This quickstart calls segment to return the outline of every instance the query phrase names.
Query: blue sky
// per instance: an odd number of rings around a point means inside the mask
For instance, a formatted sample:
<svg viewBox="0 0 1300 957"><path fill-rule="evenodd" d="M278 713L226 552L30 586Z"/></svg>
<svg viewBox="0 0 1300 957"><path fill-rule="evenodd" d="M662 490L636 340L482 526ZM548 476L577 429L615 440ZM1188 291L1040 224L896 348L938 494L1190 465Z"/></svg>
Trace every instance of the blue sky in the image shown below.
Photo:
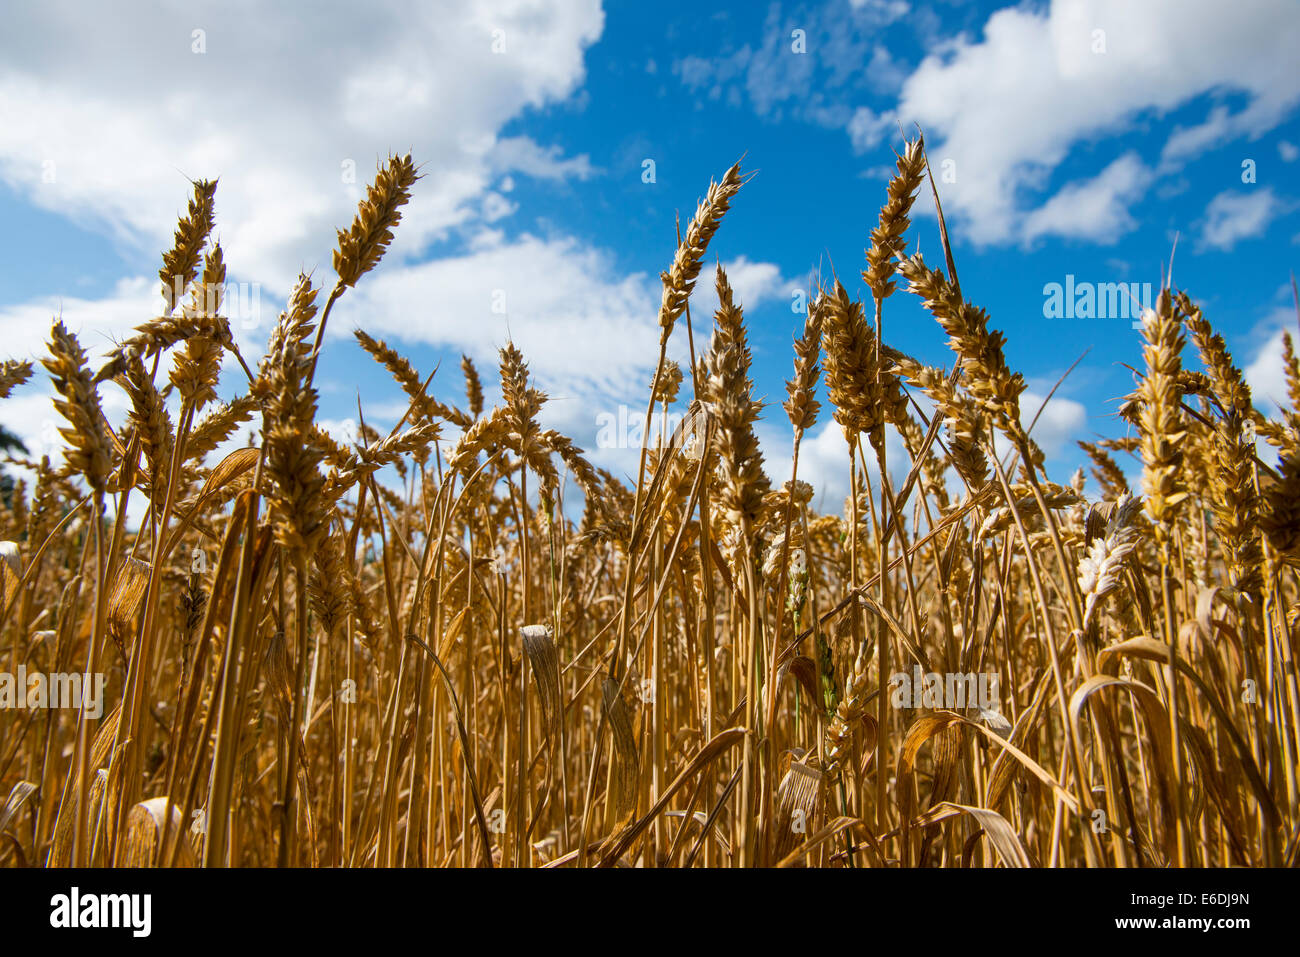
<svg viewBox="0 0 1300 957"><path fill-rule="evenodd" d="M774 479L788 475L790 432L779 407L791 366L792 295L820 273L865 296L859 274L901 132L924 128L964 290L1008 337L1007 359L1028 378L1026 419L1075 361L1035 429L1059 481L1082 462L1073 441L1123 433L1114 413L1142 353L1130 319L1045 315L1048 283L1153 283L1169 268L1225 336L1266 411L1281 394L1280 332L1297 321L1288 282L1300 251L1300 6L1290 0L1002 3L904 2L622 4L447 0L437 3L319 4L303 15L256 4L143 4L110 13L54 1L12 14L0 42L0 320L9 356L35 358L57 312L95 355L156 311L158 261L188 194L187 177L218 177L218 230L233 280L256 288L258 308L233 317L246 355L258 354L299 268L328 283L331 246L382 156L410 148L425 173L388 259L339 305L319 372L322 416L344 437L360 396L368 421L388 426L402 413L401 393L350 338L357 325L404 351L445 399L461 402L460 353L469 353L491 381L497 347L513 336L552 400L545 416L615 472L636 467L628 449L594 447L602 417L641 408L656 353L658 274L672 258L677 215L685 223L708 184L738 158L758 174L742 190L714 242L692 308L697 345L708 342L714 257L726 266L749 320L757 391L772 403L760 433ZM951 362L940 328L902 291L885 304L886 339L932 365ZM58 453L48 384L32 382L0 405L0 420L38 452ZM843 442L825 412L800 461L832 510L844 495ZM932 202L920 199L908 246L941 260ZM113 385L103 391L110 417L121 417L125 403ZM685 330L678 328L670 352L685 356Z"/></svg>

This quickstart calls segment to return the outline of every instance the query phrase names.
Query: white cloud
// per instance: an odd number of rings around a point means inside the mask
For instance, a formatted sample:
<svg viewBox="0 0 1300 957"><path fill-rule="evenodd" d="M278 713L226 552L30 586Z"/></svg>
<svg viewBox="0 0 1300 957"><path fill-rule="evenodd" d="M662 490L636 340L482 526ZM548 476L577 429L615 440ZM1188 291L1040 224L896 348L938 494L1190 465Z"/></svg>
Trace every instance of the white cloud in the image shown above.
<svg viewBox="0 0 1300 957"><path fill-rule="evenodd" d="M673 68L685 85L693 89L704 87L710 82L716 71L715 65L709 60L700 56L689 55L674 63Z"/></svg>
<svg viewBox="0 0 1300 957"><path fill-rule="evenodd" d="M1087 410L1084 405L1072 399L1054 396L1044 404L1045 395L1030 389L1022 393L1020 399L1020 416L1022 424L1039 447L1049 464L1077 440L1086 435ZM1008 462L1013 450L1011 443L998 431L994 436L994 448L1001 462Z"/></svg>
<svg viewBox="0 0 1300 957"><path fill-rule="evenodd" d="M57 1L10 12L0 40L0 96L6 119L0 126L0 180L33 205L113 234L130 255L153 264L191 192L186 177L219 177L216 221L232 279L261 283L258 313L231 316L236 337L250 362L260 350L293 275L305 267L326 283L335 228L350 221L378 160L409 148L423 171L384 266L344 299L331 325L334 336L346 333L355 314L377 333L458 346L482 359L506 338L506 326L484 308L491 288L504 287L513 298L513 330L539 373L560 374L580 363L608 382L634 364L629 355L649 337L654 305L645 277L613 278L600 255L570 238L506 240L485 226L515 212L513 173L551 181L595 175L588 158L498 132L521 112L569 98L584 80L584 52L604 28L599 0L544 5L513 0L450 0L436 5L380 0L361 17L338 1L317 6L308 28L293 12L265 4L252 24L222 3L112 10ZM124 278L101 300L38 298L0 308L0 330L9 356L40 358L55 313L79 336L95 369L106 349L157 312L156 278ZM0 408L0 418L38 454L58 448L49 382L40 374ZM469 251L440 265L406 266L413 255L454 228L465 232ZM117 423L126 404L112 384L100 388L107 414ZM378 318L360 309L378 303L386 307ZM606 337L628 344L611 350Z"/></svg>
<svg viewBox="0 0 1300 957"><path fill-rule="evenodd" d="M222 177L215 202L231 274L285 289L298 269L330 262L321 241L350 219L378 160L391 151L410 149L426 175L417 188L392 251L396 259L482 214L478 199L494 176L512 169L539 177L591 175L586 157L569 159L520 137L497 140L499 129L523 110L567 98L584 79L583 54L604 28L599 0L543 5L506 0L452 0L434 5L387 0L368 6L364 17L338 0L315 7L308 27L294 11L268 4L258 8L255 23L219 2L112 9L55 0L9 12L0 41L0 102L5 102L5 122L0 125L0 179L37 206L110 230L149 255L166 243L189 190L185 177ZM194 30L204 30L205 53L193 52ZM492 52L496 29L505 50ZM345 181L349 163L355 165L355 182Z"/></svg>
<svg viewBox="0 0 1300 957"><path fill-rule="evenodd" d="M490 402L495 400L497 351L510 337L524 353L535 382L553 396L542 419L591 451L594 462L618 470L636 469L636 454L625 449L594 449L598 413L630 403L632 421L640 421L658 347L658 280L644 274L616 275L608 256L567 237L544 239L528 235L511 240L487 230L465 254L397 268L376 270L339 302L330 324L331 351L355 350L355 362L371 363L349 339L358 322L378 338L466 353L476 359ZM154 281L140 277L122 281L104 300L43 299L0 308L0 328L6 340L5 356L37 361L45 355L51 318L58 313L86 350L90 367L97 370L105 352L154 311ZM39 365L35 378L0 405L0 422L21 438L35 458L47 453L57 460L63 445L56 429L64 423L50 402L54 391ZM336 437L346 438L355 411L350 387L344 404L329 402L330 383L321 381L323 423ZM280 306L263 303L261 323L232 327L249 361L260 351ZM371 425L397 419L406 404L371 392L364 397L365 414ZM98 390L110 421L120 426L126 413L126 398L118 387L107 383ZM242 391L243 373L229 362L222 376L223 391ZM669 356L685 363L686 339L679 328L670 345ZM246 429L222 447L226 452L247 443ZM443 370L438 395L451 388ZM708 328L696 319L697 338ZM493 312L494 301L504 306L505 313ZM760 267L758 279L770 278Z"/></svg>
<svg viewBox="0 0 1300 957"><path fill-rule="evenodd" d="M855 9L866 10L884 21L891 21L905 16L910 11L910 4L905 0L850 0L850 5Z"/></svg>
<svg viewBox="0 0 1300 957"><path fill-rule="evenodd" d="M1283 140L1278 143L1279 153L1284 162L1293 162L1300 157L1300 148L1288 141Z"/></svg>
<svg viewBox="0 0 1300 957"><path fill-rule="evenodd" d="M0 308L0 334L5 342L4 357L30 360L35 367L35 376L0 404L0 423L22 439L34 460L48 454L56 462L66 444L57 430L67 424L52 404L55 391L40 361L48 356L47 344L52 321L57 318L77 337L92 372L100 368L105 353L156 311L156 280L144 277L120 280L108 296L97 300L74 298L41 298ZM232 322L232 331L246 358L258 352L278 309L263 303L261 317L250 315L247 323ZM106 416L114 428L123 425L129 402L119 387L106 382L97 390ZM223 362L222 383L240 391L246 380L236 361L228 355ZM229 451L246 443L245 431L222 447ZM172 402L173 422L177 412Z"/></svg>
<svg viewBox="0 0 1300 957"><path fill-rule="evenodd" d="M828 404L823 400L823 410L813 431L806 433L801 443L798 478L814 488L813 508L833 514L840 512L850 493L848 446L841 426L834 420ZM775 488L789 480L792 462L792 433L779 406L774 406L773 411L766 416L758 432L765 459L765 468ZM888 469L896 487L905 477L910 464L905 445L892 428L887 428L885 446ZM868 444L865 448L868 476L874 484L879 474L874 452ZM875 483L876 495L880 491Z"/></svg>
<svg viewBox="0 0 1300 957"><path fill-rule="evenodd" d="M799 477L813 485L815 491L814 506L832 512L838 511L849 494L848 471L848 448L841 428L824 406L822 420L814 431L805 435L800 450ZM1055 396L1039 411L1046 397L1031 390L1021 395L1021 419L1026 428L1039 415L1031 434L1049 461L1059 456L1086 434L1087 408L1076 400ZM791 433L782 426L784 420L777 409L777 417L766 420L760 433L767 471L775 487L788 480L791 463ZM910 459L903 441L891 427L886 432L886 453L891 479L897 488L905 478L910 466ZM868 446L866 456L869 475L874 482L879 474L873 453ZM995 450L1004 458L1011 448L1000 434L995 437ZM931 404L922 394L914 394L929 415ZM955 493L962 487L959 481L950 486ZM942 447L935 446L936 454L943 456Z"/></svg>
<svg viewBox="0 0 1300 957"><path fill-rule="evenodd" d="M535 178L557 180L572 178L584 180L594 176L596 171L586 154L565 158L560 147L553 145L545 149L528 137L510 137L497 140L491 153L492 164L495 169L519 171Z"/></svg>
<svg viewBox="0 0 1300 957"><path fill-rule="evenodd" d="M1276 64L1290 62L1300 41L1300 8L1287 0L1248 0L1228 6L1214 0L1056 0L1044 11L1024 6L1000 10L988 19L981 39L957 38L949 52L929 55L905 82L897 113L906 129L918 122L931 138L930 156L937 163L948 157L956 161L957 181L946 188L944 203L974 241L988 243L1013 241L1031 198L1077 143L1123 132L1144 114L1166 112L1210 91L1229 90L1246 93L1247 105L1219 122L1236 133L1257 136L1273 128L1300 99L1300 70L1278 70ZM1184 133L1174 151L1187 156L1192 137ZM1104 40L1105 53L1093 52L1099 40Z"/></svg>
<svg viewBox="0 0 1300 957"><path fill-rule="evenodd" d="M1259 350L1254 359L1243 372L1251 389L1254 402L1263 412L1272 413L1280 406L1288 406L1283 356L1283 330L1279 328ZM1295 330L1291 330L1293 341L1296 337Z"/></svg>
<svg viewBox="0 0 1300 957"><path fill-rule="evenodd" d="M877 44L873 50L872 57L865 70L866 74L870 77L873 89L878 92L894 94L900 89L908 74L907 63L895 59L884 44Z"/></svg>
<svg viewBox="0 0 1300 957"><path fill-rule="evenodd" d="M1279 307L1256 326L1266 335L1255 354L1255 358L1244 368L1244 374L1251 391L1255 405L1267 415L1275 414L1278 408L1290 406L1285 377L1283 338L1284 332L1290 332L1294 348L1300 349L1295 305L1285 305Z"/></svg>
<svg viewBox="0 0 1300 957"><path fill-rule="evenodd" d="M1061 189L1048 201L1028 215L1022 228L1026 242L1049 235L1090 240L1107 245L1114 244L1122 234L1137 225L1128 211L1129 204L1142 195L1151 180L1151 173L1134 153L1128 153L1112 162L1096 176L1088 180L1072 182Z"/></svg>
<svg viewBox="0 0 1300 957"><path fill-rule="evenodd" d="M1162 152L1162 169L1171 171L1180 167L1183 162L1200 154L1210 147L1235 136L1234 121L1225 106L1219 105L1213 108L1205 121L1193 127L1177 127L1168 138Z"/></svg>
<svg viewBox="0 0 1300 957"><path fill-rule="evenodd" d="M482 205L482 217L485 223L492 223L512 215L518 210L518 204L509 200L499 192L489 192L484 195Z"/></svg>
<svg viewBox="0 0 1300 957"><path fill-rule="evenodd" d="M854 106L865 97L895 93L907 74L879 38L880 31L908 14L910 5L902 0L858 0L847 8L840 2L783 10L779 4L769 4L759 27L746 35L754 39L736 48L726 47L715 56L686 55L673 63L673 70L687 87L736 107L747 101L758 115L780 121L788 114L825 127L844 128L854 116Z"/></svg>
<svg viewBox="0 0 1300 957"><path fill-rule="evenodd" d="M875 147L892 131L897 129L896 119L892 111L878 114L864 105L855 111L848 125L848 131L852 145L855 151L862 153Z"/></svg>
<svg viewBox="0 0 1300 957"><path fill-rule="evenodd" d="M808 281L782 277L779 265L769 262L756 262L742 255L733 260L722 264L734 294L734 301L748 313L771 301L790 301L792 293L795 289L806 290ZM702 291L707 287L707 301L711 310L717 307L715 273L712 268L704 268L696 288Z"/></svg>
<svg viewBox="0 0 1300 957"><path fill-rule="evenodd" d="M849 494L848 467L848 448L841 426L832 419L825 403L817 431L806 434L801 444L799 467L799 478L814 486L813 506L820 511L835 513L839 511ZM774 487L780 487L790 477L792 437L790 431L775 425L762 444L766 461L765 465Z"/></svg>
<svg viewBox="0 0 1300 957"><path fill-rule="evenodd" d="M1229 250L1240 240L1252 238L1262 234L1268 224L1281 210L1281 204L1270 187L1258 188L1252 187L1247 192L1228 190L1215 196L1207 207L1199 247Z"/></svg>
<svg viewBox="0 0 1300 957"><path fill-rule="evenodd" d="M93 367L98 368L100 357L132 329L157 312L156 280L137 277L119 281L107 297L97 300L73 298L44 298L0 308L0 334L3 338L5 357L37 360L48 355L46 345L53 318L60 318L71 332L77 335Z"/></svg>
<svg viewBox="0 0 1300 957"><path fill-rule="evenodd" d="M357 323L373 335L458 350L478 359L495 360L496 350L510 339L520 348L545 389L571 388L575 382L591 383L617 395L631 378L639 395L658 350L658 281L643 274L617 275L608 256L569 237L544 239L526 234L510 241L498 234L484 234L470 252L394 269L380 269L340 301L330 325L335 336L348 335Z"/></svg>
<svg viewBox="0 0 1300 957"><path fill-rule="evenodd" d="M1083 436L1087 420L1086 408L1081 402L1055 395L1043 406L1045 396L1028 389L1020 398L1021 416L1022 422L1027 429L1037 414L1038 418L1030 434L1049 460L1059 455L1075 440Z"/></svg>

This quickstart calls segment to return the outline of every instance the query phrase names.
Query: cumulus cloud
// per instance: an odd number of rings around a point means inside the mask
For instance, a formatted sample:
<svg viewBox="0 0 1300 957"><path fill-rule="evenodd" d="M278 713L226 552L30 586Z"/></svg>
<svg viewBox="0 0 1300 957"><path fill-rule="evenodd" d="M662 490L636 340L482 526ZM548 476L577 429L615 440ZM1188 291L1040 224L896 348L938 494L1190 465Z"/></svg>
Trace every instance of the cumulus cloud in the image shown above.
<svg viewBox="0 0 1300 957"><path fill-rule="evenodd" d="M119 280L109 295L101 299L59 298L41 298L0 308L0 328L3 332L6 356L36 360L44 356L52 318L61 318L70 331L78 336L93 365L97 366L96 359L124 334L157 311L157 282L141 277Z"/></svg>
<svg viewBox="0 0 1300 957"><path fill-rule="evenodd" d="M514 328L541 373L562 374L577 365L605 370L592 379L617 375L653 333L629 325L651 300L644 277L613 278L600 255L570 237L505 239L488 225L514 214L513 176L553 181L595 176L589 158L499 131L524 111L568 99L585 80L584 54L604 29L600 0L543 5L504 0L451 0L435 5L385 0L369 5L363 18L339 1L319 4L309 19L270 4L258 7L255 27L240 7L211 2L118 9L55 1L8 12L0 41L0 97L6 118L0 126L0 178L23 202L110 234L142 273L166 245L191 189L186 178L219 177L216 220L232 281L246 281L240 312L231 316L237 340L251 359L260 349L292 278L301 268L327 274L335 228L350 221L376 166L390 151L410 149L424 172L383 267L345 299L331 326L337 336L369 305L374 332L451 345L483 357L509 334L502 316L487 313L492 289L505 289ZM61 314L97 365L101 353L158 310L157 279L145 275L123 278L99 300L37 298L0 307L0 328L10 356L41 357L52 314ZM39 377L4 403L0 419L38 455L61 447L48 381ZM455 234L466 251L441 265L409 265L428 245ZM106 385L100 392L111 421L125 409L119 389ZM557 290L592 290L564 303ZM625 351L609 347L607 339L628 343Z"/></svg>
<svg viewBox="0 0 1300 957"><path fill-rule="evenodd" d="M1145 167L1135 153L1128 153L1114 161L1093 178L1068 184L1049 200L1026 217L1023 227L1024 240L1031 241L1048 235L1089 240L1103 244L1114 244L1122 234L1132 229L1136 224L1128 209L1130 203L1142 195L1152 178L1150 171Z"/></svg>
<svg viewBox="0 0 1300 957"><path fill-rule="evenodd" d="M478 201L494 177L512 169L536 177L590 176L590 163L519 137L498 139L499 129L521 111L570 96L584 78L583 54L604 27L599 0L537 6L506 0L459 0L431 5L388 0L370 5L364 17L340 2L321 3L306 20L284 7L259 6L255 28L236 8L215 2L116 9L55 0L10 11L0 41L0 100L7 105L0 129L0 179L33 204L84 222L96 223L150 255L166 241L188 193L186 178L222 177L216 203L231 273L285 289L298 269L322 262L320 240L349 219L377 163L392 149L409 147L426 172L392 251L399 258L487 212ZM147 57L124 58L123 50L149 51Z"/></svg>
<svg viewBox="0 0 1300 957"><path fill-rule="evenodd" d="M751 260L746 256L742 255L722 264L728 280L733 290L735 301L748 313L769 302L778 301L789 302L794 290L807 290L808 284L807 279L790 278L784 277L779 266L775 263ZM696 289L705 294L710 312L717 306L714 269L703 269Z"/></svg>
<svg viewBox="0 0 1300 957"><path fill-rule="evenodd" d="M465 352L476 358L493 360L497 349L511 339L522 350L545 389L577 380L619 391L631 378L637 392L658 351L658 280L641 273L618 275L608 255L569 237L540 238L526 233L512 240L489 232L469 252L375 273L340 302L332 322L335 336L349 334L354 324L363 324L368 333Z"/></svg>
<svg viewBox="0 0 1300 957"><path fill-rule="evenodd" d="M1042 229L1044 218L1033 218L1034 201L1075 144L1123 133L1145 115L1165 113L1211 91L1231 90L1245 95L1245 104L1233 114L1223 107L1211 110L1207 128L1175 134L1168 158L1186 159L1222 136L1260 135L1274 128L1300 99L1300 71L1278 71L1275 64L1289 62L1300 40L1300 9L1285 0L1249 0L1227 7L1214 0L1055 0L1046 8L1023 6L999 10L987 20L981 38L958 37L947 50L927 56L905 82L897 111L905 129L918 122L931 138L930 155L936 161L954 159L958 178L947 187L943 202L975 242L998 243L1017 240L1020 222L1033 221ZM1105 204L1109 220L1122 219L1116 206Z"/></svg>
<svg viewBox="0 0 1300 957"><path fill-rule="evenodd" d="M597 463L621 472L636 466L635 446L625 438L606 449L596 445L600 417L630 400L636 422L658 348L658 278L617 270L612 255L566 233L508 235L500 226L519 209L513 193L518 175L547 180L586 179L598 173L587 158L498 131L522 111L570 96L583 80L583 51L599 35L603 18L596 1L528 6L503 0L493 3L444 3L434 15L411 4L382 3L361 23L322 10L304 42L265 50L269 36L301 30L271 9L257 31L232 29L238 22L214 6L124 18L52 5L23 11L0 40L0 98L13 108L0 131L0 178L34 204L81 222L95 222L134 247L150 265L169 237L189 188L184 176L222 176L217 195L218 230L233 277L256 280L257 309L231 318L240 347L251 360L260 351L294 273L306 267L326 282L334 228L350 220L370 175L370 164L398 143L427 164L385 263L339 302L328 330L338 349L357 325L392 342L466 353L478 361L492 399L496 350L510 338L523 350L537 384L552 394L542 420L572 435ZM40 358L55 313L80 337L95 366L112 345L157 311L156 279L146 274L123 279L101 299L34 299L0 307L7 355ZM40 377L2 405L0 417L37 455L61 448L48 380ZM791 283L775 264L740 257L729 263L731 280L749 310L787 296ZM322 422L341 437L353 427L348 409L329 396L351 391L350 384L321 381ZM149 70L122 68L112 36L139 27L131 42L159 51ZM400 415L390 393L371 390L365 409L377 426ZM119 389L101 388L109 419L119 424L126 408ZM423 247L450 234L456 239L431 260L419 261ZM162 67L173 77L161 108L155 77ZM206 28L206 53L191 53L191 30ZM678 334L670 344L670 357L685 361L686 339ZM54 183L41 183L45 160L53 163ZM499 30L505 51L491 52ZM355 182L341 181L354 164ZM241 373L224 380L235 390Z"/></svg>

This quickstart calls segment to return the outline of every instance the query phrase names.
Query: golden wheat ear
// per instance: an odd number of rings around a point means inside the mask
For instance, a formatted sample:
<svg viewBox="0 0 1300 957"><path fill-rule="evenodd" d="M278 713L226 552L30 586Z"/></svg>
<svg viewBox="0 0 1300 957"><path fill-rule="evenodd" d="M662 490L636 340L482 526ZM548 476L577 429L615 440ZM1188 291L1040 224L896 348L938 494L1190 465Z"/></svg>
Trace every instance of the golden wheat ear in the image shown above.
<svg viewBox="0 0 1300 957"><path fill-rule="evenodd" d="M410 362L381 340L376 340L360 329L356 329L354 334L361 346L374 358L386 368L410 399L413 410L417 416L433 421L444 419L463 429L470 425L474 418L460 410L439 401L427 393L428 381L422 380Z"/></svg>
<svg viewBox="0 0 1300 957"><path fill-rule="evenodd" d="M48 346L50 357L42 361L61 397L53 403L69 424L69 428L60 429L60 433L69 444L65 456L71 469L83 477L95 492L104 492L112 464L112 444L105 426L96 388L86 364L86 357L75 335L68 331L61 320L56 320L52 326Z"/></svg>
<svg viewBox="0 0 1300 957"><path fill-rule="evenodd" d="M169 316L179 303L186 289L195 278L202 251L214 225L214 199L218 181L200 180L194 183L194 194L189 202L187 214L179 220L172 249L163 255L163 265L159 272L164 303L164 316Z"/></svg>
<svg viewBox="0 0 1300 957"><path fill-rule="evenodd" d="M393 231L401 220L401 208L409 201L411 188L419 178L409 153L400 157L390 157L387 165L380 169L373 184L368 188L366 197L359 205L355 219L347 231L338 230L338 245L333 257L333 267L337 274L339 287L351 287L380 261L393 238Z"/></svg>
<svg viewBox="0 0 1300 957"><path fill-rule="evenodd" d="M480 376L474 364L468 355L463 355L461 365L465 383L467 403L473 419L477 419L482 415L484 403L484 396Z"/></svg>
<svg viewBox="0 0 1300 957"><path fill-rule="evenodd" d="M904 153L897 158L898 173L891 180L887 189L887 201L880 211L878 226L871 232L871 244L866 255L868 266L862 273L862 277L878 303L893 293L896 287L892 280L897 268L896 260L902 257L906 246L904 235L910 224L909 214L927 169L923 137L919 136L914 140L906 142Z"/></svg>
<svg viewBox="0 0 1300 957"><path fill-rule="evenodd" d="M1155 535L1162 547L1168 547L1172 528L1183 501L1189 496L1182 471L1183 456L1180 446L1185 434L1181 412L1182 391L1179 381L1184 340L1182 324L1174 308L1170 291L1162 290L1155 309L1147 311L1143 317L1146 369L1138 390L1139 406L1138 416L1140 432L1146 510L1155 528Z"/></svg>
<svg viewBox="0 0 1300 957"><path fill-rule="evenodd" d="M176 436L164 400L138 356L131 354L126 364L126 368L117 381L127 393L131 402L131 409L128 415L129 424L138 436L149 468L149 483L152 496L160 507L166 494Z"/></svg>
<svg viewBox="0 0 1300 957"><path fill-rule="evenodd" d="M820 369L822 327L825 308L824 298L818 297L809 303L807 317L805 321L802 335L796 338L794 344L794 378L786 382L786 389L789 397L783 406L794 429L801 432L811 429L815 424L821 404L814 397Z"/></svg>
<svg viewBox="0 0 1300 957"><path fill-rule="evenodd" d="M1260 525L1270 544L1285 560L1294 565L1300 566L1300 455L1293 453L1283 457L1279 469L1281 478L1271 485L1265 493L1265 506L1260 519Z"/></svg>
<svg viewBox="0 0 1300 957"><path fill-rule="evenodd" d="M670 269L662 273L663 292L659 315L661 345L667 341L676 322L684 311L698 275L709 243L718 229L731 201L745 180L741 177L740 164L736 162L718 182L711 182L705 198L701 200L685 235L679 243Z"/></svg>
<svg viewBox="0 0 1300 957"><path fill-rule="evenodd" d="M734 300L734 294L721 264L716 271L716 288L720 305L715 314L714 332L708 352L701 358L698 379L701 385L701 399L716 425L720 509L735 526L755 536L765 517L765 497L770 490L770 481L763 469L763 459L754 430L762 405L753 398L753 383L749 376L751 359L742 309Z"/></svg>
<svg viewBox="0 0 1300 957"><path fill-rule="evenodd" d="M268 494L278 542L292 555L296 564L302 564L327 533L323 476L319 469L325 453L313 439L317 396L309 381L315 356L304 341L315 326L317 290L306 275L301 275L272 335L270 345L261 365L258 388L265 401L263 409L263 440L266 473L273 481Z"/></svg>
<svg viewBox="0 0 1300 957"><path fill-rule="evenodd" d="M0 399L8 397L12 390L28 381L33 373L33 367L29 361L5 360L0 366Z"/></svg>
<svg viewBox="0 0 1300 957"><path fill-rule="evenodd" d="M1254 593L1262 586L1262 557L1258 526L1259 506L1256 481L1254 436L1248 433L1255 412L1250 389L1227 348L1222 336L1216 333L1187 295L1180 292L1176 299L1177 308L1196 345L1207 372L1203 378L1219 409L1212 428L1212 466L1208 476L1212 493L1211 506L1216 531L1224 548L1231 584L1240 591Z"/></svg>

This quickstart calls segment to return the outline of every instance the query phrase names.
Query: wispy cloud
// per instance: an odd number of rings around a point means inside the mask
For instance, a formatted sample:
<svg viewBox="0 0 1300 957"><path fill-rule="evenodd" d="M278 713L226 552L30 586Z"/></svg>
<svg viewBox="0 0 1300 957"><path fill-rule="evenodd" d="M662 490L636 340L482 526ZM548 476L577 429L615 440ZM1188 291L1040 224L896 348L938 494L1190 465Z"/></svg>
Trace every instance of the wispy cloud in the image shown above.
<svg viewBox="0 0 1300 957"><path fill-rule="evenodd" d="M791 117L829 127L846 127L864 97L896 94L907 75L908 65L896 59L878 33L908 15L910 5L900 0L833 0L823 4L769 5L758 30L734 39L716 54L689 54L678 59L672 68L683 84L713 99L736 107L747 106L760 116L773 121Z"/></svg>
<svg viewBox="0 0 1300 957"><path fill-rule="evenodd" d="M1230 250L1240 241L1260 236L1270 223L1281 211L1283 204L1270 187L1246 187L1245 191L1239 190L1227 190L1216 195L1207 206L1199 243L1200 248Z"/></svg>

